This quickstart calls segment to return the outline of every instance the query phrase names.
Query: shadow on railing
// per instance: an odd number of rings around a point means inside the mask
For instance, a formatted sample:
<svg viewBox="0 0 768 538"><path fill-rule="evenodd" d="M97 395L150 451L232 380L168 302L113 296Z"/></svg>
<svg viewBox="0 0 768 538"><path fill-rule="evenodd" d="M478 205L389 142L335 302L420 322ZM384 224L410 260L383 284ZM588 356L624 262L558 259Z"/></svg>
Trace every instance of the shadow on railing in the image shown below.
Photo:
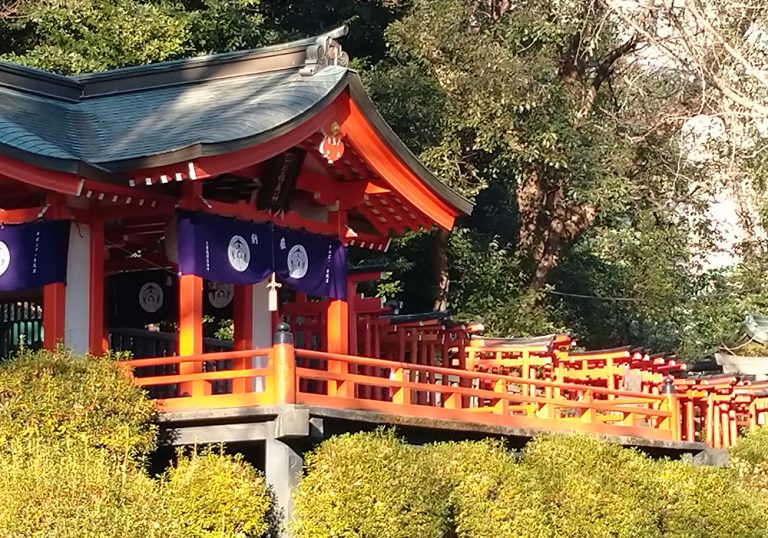
<svg viewBox="0 0 768 538"><path fill-rule="evenodd" d="M269 363L268 359L272 353L272 348L238 351L228 351L189 356L162 357L145 359L135 359L118 363L132 371L154 367L172 368L173 373L139 377L134 377L134 382L138 385L144 387L152 394L163 388L160 392L169 396L157 399L160 411L197 410L271 404L271 392L264 389L270 385L269 379L273 373L268 367L252 367L256 362ZM232 369L208 371L206 365L219 361L231 361ZM226 380L227 391L216 390ZM166 389L173 386L173 392Z"/></svg>
<svg viewBox="0 0 768 538"><path fill-rule="evenodd" d="M573 384L415 364L294 348L291 334L284 324L275 336L275 342L272 348L210 353L195 356L136 359L121 363L130 369L173 365L177 373L134 378L136 384L147 388L172 385L178 385L178 397L157 399L161 412L295 404L343 410L371 411L441 421L458 421L485 425L558 431L586 431L600 434L634 436L658 440L680 440L679 410L675 394L661 395L630 392ZM205 371L204 364L223 360L232 361L232 370ZM213 394L214 383L228 380L230 389L226 394ZM379 375L357 373L376 371ZM317 365L311 368L296 364Z"/></svg>

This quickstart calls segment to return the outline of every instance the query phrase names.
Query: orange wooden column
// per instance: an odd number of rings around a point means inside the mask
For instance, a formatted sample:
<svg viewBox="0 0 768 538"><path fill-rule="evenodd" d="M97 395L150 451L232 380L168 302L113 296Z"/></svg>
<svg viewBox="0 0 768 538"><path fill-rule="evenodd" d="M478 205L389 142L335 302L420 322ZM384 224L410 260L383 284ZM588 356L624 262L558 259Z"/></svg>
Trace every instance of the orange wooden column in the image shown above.
<svg viewBox="0 0 768 538"><path fill-rule="evenodd" d="M53 350L60 343L64 343L66 302L66 289L64 283L54 283L43 286L43 348ZM48 213L49 218L59 218L66 198L58 193L49 193L46 197L46 202L50 207Z"/></svg>
<svg viewBox="0 0 768 538"><path fill-rule="evenodd" d="M234 290L233 308L234 326L233 347L237 350L253 349L253 285L235 285ZM247 378L238 378L233 380L233 393L243 393L247 391L248 384L251 380ZM243 370L251 367L251 357L235 359L233 366L235 370Z"/></svg>
<svg viewBox="0 0 768 538"><path fill-rule="evenodd" d="M65 296L65 287L64 283L55 283L44 286L43 293L43 329L44 333L43 346L46 349L53 350L58 343L63 343L64 335L66 303Z"/></svg>
<svg viewBox="0 0 768 538"><path fill-rule="evenodd" d="M105 257L104 234L104 220L95 217L91 223L89 273L90 285L89 320L89 352L94 355L101 355L106 351L108 344L106 338L104 308L104 295L105 275L104 267Z"/></svg>
<svg viewBox="0 0 768 538"><path fill-rule="evenodd" d="M199 356L203 351L203 333L202 328L203 306L202 302L203 296L203 278L195 275L182 275L179 280L179 355L184 356L194 355ZM180 383L179 391L181 395L187 394L193 397L198 397L210 393L210 384L202 381ZM187 374L198 373L202 371L202 362L180 363L179 374Z"/></svg>
<svg viewBox="0 0 768 538"><path fill-rule="evenodd" d="M328 302L327 311L327 351L330 353L349 354L349 306L347 301L333 299ZM351 382L337 381L328 383L328 395L333 396L350 397L354 394ZM328 360L328 372L344 375L348 374L348 364L340 361Z"/></svg>
<svg viewBox="0 0 768 538"><path fill-rule="evenodd" d="M349 323L350 319L348 302L336 299L333 299L328 302L327 311L327 351L330 353L349 354Z"/></svg>
<svg viewBox="0 0 768 538"><path fill-rule="evenodd" d="M348 281L347 287L348 305L348 352L355 355L359 354L358 341L358 322L356 308L356 283L353 281Z"/></svg>

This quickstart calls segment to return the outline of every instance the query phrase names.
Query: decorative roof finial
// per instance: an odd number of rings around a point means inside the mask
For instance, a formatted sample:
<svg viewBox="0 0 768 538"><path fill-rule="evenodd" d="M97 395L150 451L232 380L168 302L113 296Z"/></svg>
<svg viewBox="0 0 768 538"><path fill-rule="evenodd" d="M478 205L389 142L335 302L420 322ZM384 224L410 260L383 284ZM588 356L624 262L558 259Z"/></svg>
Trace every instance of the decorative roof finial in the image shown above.
<svg viewBox="0 0 768 538"><path fill-rule="evenodd" d="M300 70L300 74L304 76L310 76L314 74L325 67L332 65L336 66L347 67L349 63L349 58L346 52L343 51L340 44L334 40L348 34L348 26L344 25L316 38L315 42L306 48L306 55L305 66Z"/></svg>

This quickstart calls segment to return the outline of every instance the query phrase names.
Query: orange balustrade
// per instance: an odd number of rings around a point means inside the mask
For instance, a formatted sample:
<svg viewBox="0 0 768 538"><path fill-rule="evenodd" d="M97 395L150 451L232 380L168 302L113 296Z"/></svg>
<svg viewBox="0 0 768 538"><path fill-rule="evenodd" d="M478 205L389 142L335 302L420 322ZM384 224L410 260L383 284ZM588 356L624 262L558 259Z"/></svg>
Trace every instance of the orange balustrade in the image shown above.
<svg viewBox="0 0 768 538"><path fill-rule="evenodd" d="M195 372L147 377L134 377L134 381L138 386L147 387L177 384L192 389L184 392L178 398L166 398L157 400L160 411L173 411L255 406L256 405L271 405L279 394L275 383L276 375L283 373L275 370L275 355L281 351L280 345L272 348L231 351L184 356L137 359L118 363L131 370L142 367L168 365L186 366L177 370ZM205 365L214 361L239 359L240 364L254 358L269 357L267 368L251 368L216 371L205 371ZM225 394L212 394L208 388L213 382L222 380L246 380L233 385L235 391ZM258 379L264 379L264 390L258 390Z"/></svg>
<svg viewBox="0 0 768 538"><path fill-rule="evenodd" d="M196 410L229 407L266 406L294 403L343 410L362 410L407 416L501 426L559 431L575 430L611 435L635 436L658 440L681 440L678 406L675 397L626 391L524 377L401 362L295 348L289 341L266 349L246 350L126 361L126 367L133 368L173 364L186 365L178 371L191 373L135 378L135 383L141 386L179 384L193 389L180 397L157 400L161 411ZM249 358L268 356L267 367L205 372L205 364L212 361L233 360L238 364L249 364ZM212 394L205 385L223 379L254 379L252 383L232 383L228 394ZM376 399L360 397L359 385L376 388L380 397ZM341 368L321 369L308 367L312 364L338 364ZM357 374L371 369L384 374L379 376ZM255 380L259 378L263 380L261 387Z"/></svg>

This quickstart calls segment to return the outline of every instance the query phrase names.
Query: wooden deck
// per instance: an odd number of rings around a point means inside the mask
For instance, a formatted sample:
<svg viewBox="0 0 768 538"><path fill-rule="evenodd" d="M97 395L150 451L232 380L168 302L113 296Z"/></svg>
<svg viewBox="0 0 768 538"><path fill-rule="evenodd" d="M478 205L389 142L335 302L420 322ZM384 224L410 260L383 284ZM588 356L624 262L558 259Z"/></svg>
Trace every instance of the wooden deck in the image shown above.
<svg viewBox="0 0 768 538"><path fill-rule="evenodd" d="M200 425L230 423L249 417L245 422L259 422L254 416L278 416L278 410L291 408L309 410L307 415L410 427L529 437L542 432L586 432L614 438L627 445L661 446L695 453L704 447L685 438L681 431L680 407L676 394L658 395L489 373L298 349L286 338L286 343L278 343L268 348L132 360L122 363L133 372L146 372L157 366L176 373L134 378L137 385L157 388L175 386L177 397L157 399L158 406L166 421ZM233 369L216 369L223 361Z"/></svg>

